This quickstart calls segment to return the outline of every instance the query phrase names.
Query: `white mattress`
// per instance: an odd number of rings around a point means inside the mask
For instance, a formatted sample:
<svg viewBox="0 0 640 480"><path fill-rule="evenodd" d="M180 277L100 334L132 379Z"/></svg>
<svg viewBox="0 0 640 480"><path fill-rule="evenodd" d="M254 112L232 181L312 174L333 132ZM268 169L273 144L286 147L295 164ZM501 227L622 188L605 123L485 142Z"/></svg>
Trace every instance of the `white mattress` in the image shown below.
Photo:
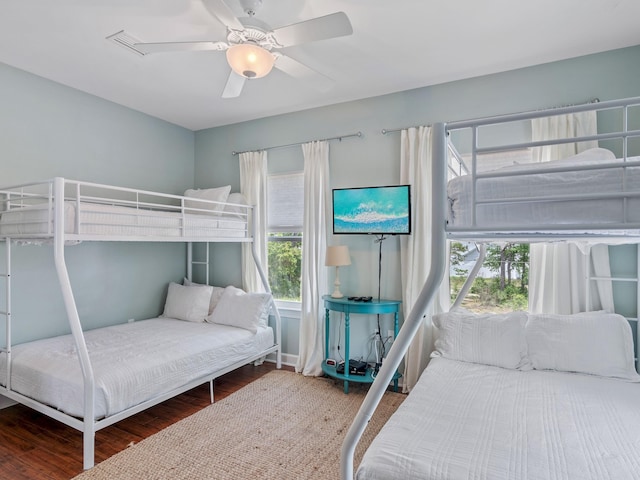
<svg viewBox="0 0 640 480"><path fill-rule="evenodd" d="M217 371L274 346L273 330L269 327L259 327L257 334L241 328L214 324L189 322L165 318L157 318L88 331L85 337L96 380L96 419L108 416L178 387L203 376ZM18 345L12 349L12 389L76 417L83 417L83 392L81 372L72 337L67 335ZM6 386L6 357L4 353L0 357L0 382Z"/></svg>
<svg viewBox="0 0 640 480"><path fill-rule="evenodd" d="M602 199L561 201L552 199L540 201L555 195L565 195L595 193L616 193L622 191L622 167L602 170L590 170L550 173L530 174L519 176L478 179L476 185L476 201L498 200L516 197L535 198L539 200L520 203L486 204L477 206L476 228L472 227L473 198L472 191L472 180L470 175L456 177L448 183L449 213L449 226L487 230L497 227L508 227L512 230L526 230L529 225L593 224L605 227L613 222L623 223L623 199ZM591 165L618 161L609 150L598 148L589 150L573 157L553 162L510 166L499 171L512 172L526 169ZM640 192L640 167L628 167L626 173L626 191ZM640 199L629 199L626 222L640 222ZM638 161L638 156L627 161Z"/></svg>
<svg viewBox="0 0 640 480"><path fill-rule="evenodd" d="M411 393L375 438L359 466L356 477L360 480L394 479L403 480L563 480L636 480L640 478L640 384L586 375L543 371L516 371L434 357Z"/></svg>
<svg viewBox="0 0 640 480"><path fill-rule="evenodd" d="M177 212L150 210L94 203L81 203L79 229L76 228L76 211L77 207L75 202L65 202L65 233L71 234L88 235L139 236L171 237L184 236L240 238L246 236L246 220L232 215L210 215L190 214L184 215L184 232L182 228L183 216ZM44 203L30 207L3 212L0 218L0 234L11 235L34 235L51 234L53 230L53 211L48 208L48 204Z"/></svg>

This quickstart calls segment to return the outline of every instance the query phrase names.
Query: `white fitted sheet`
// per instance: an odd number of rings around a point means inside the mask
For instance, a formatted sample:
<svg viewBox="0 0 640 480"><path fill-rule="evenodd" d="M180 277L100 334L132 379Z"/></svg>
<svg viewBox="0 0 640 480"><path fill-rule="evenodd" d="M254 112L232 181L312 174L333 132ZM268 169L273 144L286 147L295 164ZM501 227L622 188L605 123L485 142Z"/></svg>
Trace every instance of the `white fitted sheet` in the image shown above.
<svg viewBox="0 0 640 480"><path fill-rule="evenodd" d="M533 174L518 176L478 179L476 185L476 201L497 200L518 197L537 199L522 203L503 203L478 205L476 212L476 227L472 227L473 202L471 174L451 179L448 185L449 210L448 215L449 225L471 229L490 230L497 227L508 227L514 231L526 231L529 225L550 225L585 224L603 227L614 222L640 222L640 198L629 199L626 220L623 214L623 200L619 198L563 201L549 198L555 195L598 193L617 193L623 191L622 168L590 170ZM598 148L570 158L552 162L505 167L502 171L515 171L529 169L601 164L619 161L609 150ZM625 192L640 192L640 167L627 167ZM639 156L627 160L638 161Z"/></svg>
<svg viewBox="0 0 640 480"><path fill-rule="evenodd" d="M371 444L357 471L356 479L441 480L636 480L640 478L640 384L587 375L544 371L521 371L461 362L442 358L434 358L413 390Z"/></svg>
<svg viewBox="0 0 640 480"><path fill-rule="evenodd" d="M208 374L215 372L259 353L274 345L273 329L260 326L256 334L244 329L223 325L189 322L166 318L156 318L87 331L85 338L96 380L95 413L96 419L114 414ZM83 417L83 391L81 371L71 334L17 345L12 350L12 390L37 400L76 417ZM0 354L0 382L6 386L6 354Z"/></svg>
<svg viewBox="0 0 640 480"><path fill-rule="evenodd" d="M247 223L245 218L229 215L217 214L211 215L187 214L183 216L179 212L139 209L123 206L84 202L80 204L79 230L76 225L76 214L77 206L75 202L65 202L65 233L71 234L88 235L137 236L170 237L186 236L240 238L245 237ZM53 233L53 210L48 208L48 202L29 207L4 212L0 217L0 234L9 235L40 235Z"/></svg>

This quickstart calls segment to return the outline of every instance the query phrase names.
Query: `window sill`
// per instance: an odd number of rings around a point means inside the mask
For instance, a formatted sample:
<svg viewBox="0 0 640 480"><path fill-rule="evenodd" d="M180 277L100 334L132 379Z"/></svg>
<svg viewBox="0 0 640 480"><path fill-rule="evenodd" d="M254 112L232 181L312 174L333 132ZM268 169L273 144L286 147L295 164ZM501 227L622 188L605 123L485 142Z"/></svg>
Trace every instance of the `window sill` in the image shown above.
<svg viewBox="0 0 640 480"><path fill-rule="evenodd" d="M275 303L281 316L286 316L284 317L290 318L301 319L301 303L292 301L275 300Z"/></svg>

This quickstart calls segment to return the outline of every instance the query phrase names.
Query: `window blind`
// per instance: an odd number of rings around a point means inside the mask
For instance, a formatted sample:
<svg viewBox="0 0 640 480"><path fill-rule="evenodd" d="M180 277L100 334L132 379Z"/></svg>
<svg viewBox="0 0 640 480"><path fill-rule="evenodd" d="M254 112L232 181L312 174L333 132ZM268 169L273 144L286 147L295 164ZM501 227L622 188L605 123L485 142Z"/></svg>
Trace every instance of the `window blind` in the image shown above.
<svg viewBox="0 0 640 480"><path fill-rule="evenodd" d="M298 172L294 173L269 175L267 179L268 211L267 228L269 232L282 232L286 233L295 232L301 232L303 228L304 194L304 181L303 172Z"/></svg>

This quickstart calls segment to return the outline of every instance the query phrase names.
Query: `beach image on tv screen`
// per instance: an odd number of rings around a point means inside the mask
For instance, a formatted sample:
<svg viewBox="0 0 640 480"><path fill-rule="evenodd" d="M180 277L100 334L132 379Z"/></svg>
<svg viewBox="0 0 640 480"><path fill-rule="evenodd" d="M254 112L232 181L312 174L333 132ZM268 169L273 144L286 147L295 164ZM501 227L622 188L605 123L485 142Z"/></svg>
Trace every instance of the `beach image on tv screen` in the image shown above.
<svg viewBox="0 0 640 480"><path fill-rule="evenodd" d="M410 228L409 217L409 186L379 187L344 189L337 189L333 191L334 213L334 233L392 233L404 234L409 233Z"/></svg>

